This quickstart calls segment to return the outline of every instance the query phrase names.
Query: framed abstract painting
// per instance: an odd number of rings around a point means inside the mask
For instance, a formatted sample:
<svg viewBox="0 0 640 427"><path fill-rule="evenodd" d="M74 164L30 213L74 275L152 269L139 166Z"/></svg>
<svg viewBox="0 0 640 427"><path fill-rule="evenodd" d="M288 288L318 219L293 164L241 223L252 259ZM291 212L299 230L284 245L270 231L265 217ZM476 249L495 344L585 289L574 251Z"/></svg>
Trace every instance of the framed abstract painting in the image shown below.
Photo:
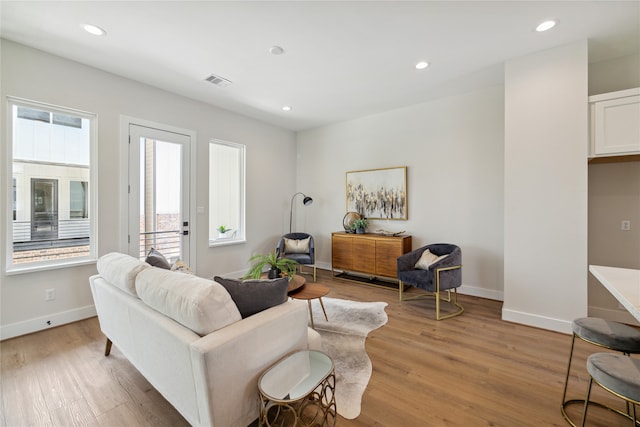
<svg viewBox="0 0 640 427"><path fill-rule="evenodd" d="M357 212L368 219L383 219L404 220L408 219L407 195L406 166L346 172L346 195L347 211Z"/></svg>

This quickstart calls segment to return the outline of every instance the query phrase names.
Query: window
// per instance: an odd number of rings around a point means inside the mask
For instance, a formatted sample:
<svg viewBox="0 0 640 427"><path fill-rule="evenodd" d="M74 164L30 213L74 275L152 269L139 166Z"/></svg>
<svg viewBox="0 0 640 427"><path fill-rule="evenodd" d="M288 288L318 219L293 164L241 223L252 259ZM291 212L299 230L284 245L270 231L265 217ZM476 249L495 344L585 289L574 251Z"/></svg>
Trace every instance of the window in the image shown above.
<svg viewBox="0 0 640 427"><path fill-rule="evenodd" d="M211 140L209 148L209 241L211 246L245 241L245 145L217 140Z"/></svg>
<svg viewBox="0 0 640 427"><path fill-rule="evenodd" d="M12 204L12 215L7 215L14 238L7 241L7 271L12 272L55 267L94 260L96 256L96 241L95 200L96 179L95 168L96 139L95 132L97 119L94 114L8 97L10 114L10 143L5 165L12 174L11 196Z"/></svg>
<svg viewBox="0 0 640 427"><path fill-rule="evenodd" d="M88 218L88 182L84 181L70 181L70 188L69 192L70 204L70 213L69 211L70 218Z"/></svg>

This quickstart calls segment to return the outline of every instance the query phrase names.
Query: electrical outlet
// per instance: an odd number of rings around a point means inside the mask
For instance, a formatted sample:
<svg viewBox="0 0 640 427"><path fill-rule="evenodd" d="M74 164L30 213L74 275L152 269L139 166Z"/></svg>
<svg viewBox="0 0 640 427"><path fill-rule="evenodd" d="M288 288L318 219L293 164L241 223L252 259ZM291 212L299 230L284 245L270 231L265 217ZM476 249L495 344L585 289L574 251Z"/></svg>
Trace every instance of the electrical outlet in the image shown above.
<svg viewBox="0 0 640 427"><path fill-rule="evenodd" d="M630 230L631 228L631 224L630 220L622 220L621 223L621 230L626 231Z"/></svg>
<svg viewBox="0 0 640 427"><path fill-rule="evenodd" d="M52 301L56 299L56 292L54 288L50 288L45 290L45 301Z"/></svg>

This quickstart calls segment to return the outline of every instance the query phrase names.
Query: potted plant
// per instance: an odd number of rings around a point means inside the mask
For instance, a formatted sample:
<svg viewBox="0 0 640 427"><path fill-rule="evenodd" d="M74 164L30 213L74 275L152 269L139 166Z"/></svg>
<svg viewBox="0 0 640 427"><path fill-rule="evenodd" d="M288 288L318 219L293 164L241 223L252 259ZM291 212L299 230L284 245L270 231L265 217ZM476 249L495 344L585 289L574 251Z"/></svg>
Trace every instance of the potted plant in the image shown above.
<svg viewBox="0 0 640 427"><path fill-rule="evenodd" d="M278 278L283 273L290 278L295 276L296 267L298 263L294 260L286 258L278 258L276 251L274 251L267 254L259 254L254 256L249 259L249 262L255 262L244 277L247 278L259 279L265 266L269 266L268 277L270 279Z"/></svg>
<svg viewBox="0 0 640 427"><path fill-rule="evenodd" d="M364 218L359 218L361 219L356 219L353 223L351 227L356 233L360 234L364 233L368 225L368 221Z"/></svg>
<svg viewBox="0 0 640 427"><path fill-rule="evenodd" d="M226 227L225 225L222 225L218 227L217 230L219 233L219 238L226 238L227 236L227 232L231 231L231 229Z"/></svg>

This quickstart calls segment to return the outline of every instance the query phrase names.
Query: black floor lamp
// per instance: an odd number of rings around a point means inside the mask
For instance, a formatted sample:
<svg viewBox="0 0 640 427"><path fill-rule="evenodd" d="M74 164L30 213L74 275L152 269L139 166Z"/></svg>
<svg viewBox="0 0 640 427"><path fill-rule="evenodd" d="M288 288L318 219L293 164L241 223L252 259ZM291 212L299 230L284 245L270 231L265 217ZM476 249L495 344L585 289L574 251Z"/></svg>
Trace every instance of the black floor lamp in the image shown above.
<svg viewBox="0 0 640 427"><path fill-rule="evenodd" d="M292 231L292 214L293 204L294 200L297 195L301 195L304 196L303 203L306 207L307 206L313 203L313 199L310 197L301 192L298 192L293 195L291 199L290 212L290 228L289 233L293 232Z"/></svg>

